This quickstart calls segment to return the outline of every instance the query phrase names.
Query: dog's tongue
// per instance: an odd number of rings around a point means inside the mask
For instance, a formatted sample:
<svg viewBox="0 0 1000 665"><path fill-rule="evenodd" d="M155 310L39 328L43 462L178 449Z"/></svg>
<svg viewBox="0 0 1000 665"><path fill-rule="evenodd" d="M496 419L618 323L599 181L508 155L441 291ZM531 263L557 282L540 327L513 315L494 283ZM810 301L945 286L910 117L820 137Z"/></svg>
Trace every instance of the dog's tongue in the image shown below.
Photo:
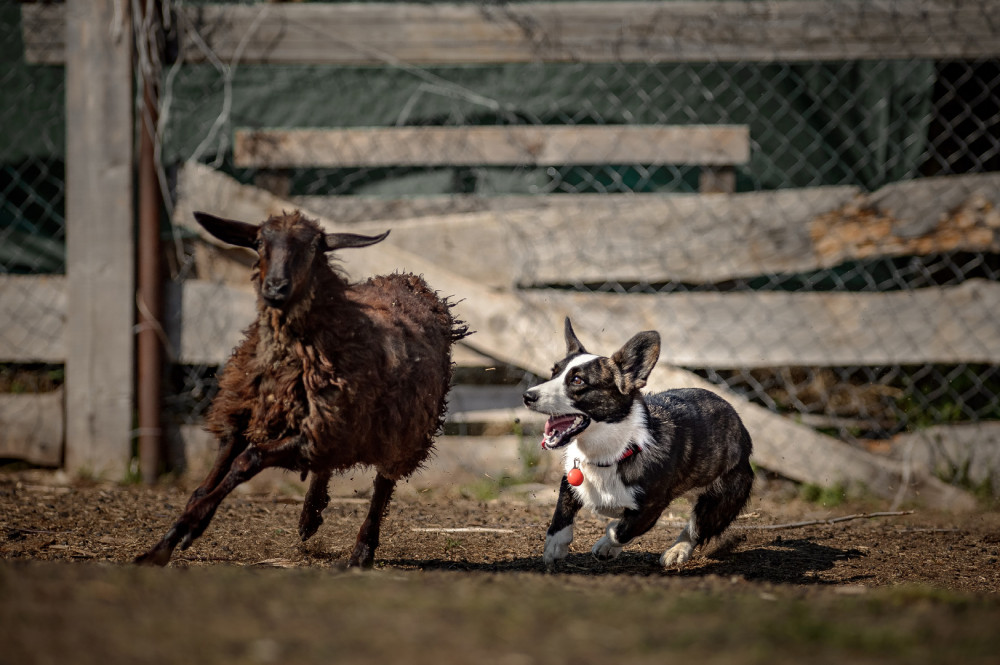
<svg viewBox="0 0 1000 665"><path fill-rule="evenodd" d="M550 444L558 445L563 433L573 426L577 416L571 415L565 415L563 416L554 416L547 419L544 429L544 436L542 442L542 448L551 447Z"/></svg>
<svg viewBox="0 0 1000 665"><path fill-rule="evenodd" d="M562 432L571 427L576 419L576 416L570 415L566 415L562 416L553 416L546 420L544 432L546 437Z"/></svg>

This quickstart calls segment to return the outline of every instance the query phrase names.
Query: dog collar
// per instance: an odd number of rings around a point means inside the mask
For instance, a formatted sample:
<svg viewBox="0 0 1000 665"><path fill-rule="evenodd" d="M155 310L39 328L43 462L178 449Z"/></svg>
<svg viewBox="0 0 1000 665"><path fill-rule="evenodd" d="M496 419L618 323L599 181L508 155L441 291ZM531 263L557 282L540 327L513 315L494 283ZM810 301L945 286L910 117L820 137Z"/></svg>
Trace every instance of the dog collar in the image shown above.
<svg viewBox="0 0 1000 665"><path fill-rule="evenodd" d="M587 462L595 466L605 468L613 466L622 462L626 459L637 453L641 450L635 443L631 443L623 452L619 458L615 462L609 463Z"/></svg>

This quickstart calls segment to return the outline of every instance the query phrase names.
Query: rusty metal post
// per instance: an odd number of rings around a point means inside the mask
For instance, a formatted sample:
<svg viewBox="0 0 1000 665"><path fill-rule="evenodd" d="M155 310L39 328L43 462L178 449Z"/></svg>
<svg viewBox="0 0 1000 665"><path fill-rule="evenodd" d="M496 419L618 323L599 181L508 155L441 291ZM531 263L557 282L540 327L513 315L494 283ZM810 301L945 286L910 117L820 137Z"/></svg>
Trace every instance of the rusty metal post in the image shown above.
<svg viewBox="0 0 1000 665"><path fill-rule="evenodd" d="M154 0L142 1L143 14L139 28L145 32L137 42L147 53L139 55L140 77L143 93L143 103L140 118L140 146L138 172L139 200L138 204L137 329L137 375L138 445L141 476L145 484L153 483L159 475L164 455L161 423L163 350L162 336L163 266L160 236L161 193L155 160L155 136L158 114L157 110L159 82L157 78L160 60L157 50L162 42L158 33L160 27L159 2Z"/></svg>

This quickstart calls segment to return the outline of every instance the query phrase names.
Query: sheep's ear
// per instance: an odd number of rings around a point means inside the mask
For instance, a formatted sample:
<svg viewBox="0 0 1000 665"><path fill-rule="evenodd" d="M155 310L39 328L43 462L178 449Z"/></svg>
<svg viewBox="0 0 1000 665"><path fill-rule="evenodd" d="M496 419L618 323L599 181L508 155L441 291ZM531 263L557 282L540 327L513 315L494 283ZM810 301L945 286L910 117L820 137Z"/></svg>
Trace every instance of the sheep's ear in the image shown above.
<svg viewBox="0 0 1000 665"><path fill-rule="evenodd" d="M616 378L620 390L624 395L646 386L648 378L658 359L660 351L660 335L655 331L645 331L637 334L611 356L612 362L619 367L620 372Z"/></svg>
<svg viewBox="0 0 1000 665"><path fill-rule="evenodd" d="M588 353L576 336L568 316L565 319L564 332L567 350L567 357L579 354Z"/></svg>
<svg viewBox="0 0 1000 665"><path fill-rule="evenodd" d="M389 235L389 231L376 236L370 236L348 233L332 233L324 235L326 244L325 251L332 251L347 248L357 248L369 246L382 241Z"/></svg>
<svg viewBox="0 0 1000 665"><path fill-rule="evenodd" d="M214 237L228 244L255 249L258 231L257 225L222 218L201 212L194 212L194 217L203 228Z"/></svg>

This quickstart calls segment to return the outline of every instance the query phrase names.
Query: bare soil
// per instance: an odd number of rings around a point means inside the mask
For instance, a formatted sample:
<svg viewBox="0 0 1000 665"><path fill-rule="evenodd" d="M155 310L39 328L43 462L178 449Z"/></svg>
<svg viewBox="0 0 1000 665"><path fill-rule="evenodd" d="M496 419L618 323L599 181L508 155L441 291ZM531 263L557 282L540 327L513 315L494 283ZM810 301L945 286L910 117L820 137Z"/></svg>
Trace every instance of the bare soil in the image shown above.
<svg viewBox="0 0 1000 665"><path fill-rule="evenodd" d="M678 533L688 505L679 501L654 529L609 563L594 561L588 549L603 533L605 520L582 512L571 554L555 573L546 573L540 558L551 507L551 491L513 489L492 500L477 500L457 491L401 489L390 508L373 572L345 571L347 556L368 506L364 496L334 497L317 536L301 544L296 531L301 498L293 493L235 494L224 502L208 531L165 569L138 568L129 562L157 540L181 511L190 488L54 482L38 472L0 474L0 663L217 662L472 662L662 662L669 654L727 663L842 662L938 662L960 658L968 662L995 662L1000 649L1000 514L987 510L958 515L922 511L799 526L782 525L887 510L871 502L826 507L767 490L757 493L749 510L722 540L704 549L680 570L661 570L657 558Z"/></svg>

